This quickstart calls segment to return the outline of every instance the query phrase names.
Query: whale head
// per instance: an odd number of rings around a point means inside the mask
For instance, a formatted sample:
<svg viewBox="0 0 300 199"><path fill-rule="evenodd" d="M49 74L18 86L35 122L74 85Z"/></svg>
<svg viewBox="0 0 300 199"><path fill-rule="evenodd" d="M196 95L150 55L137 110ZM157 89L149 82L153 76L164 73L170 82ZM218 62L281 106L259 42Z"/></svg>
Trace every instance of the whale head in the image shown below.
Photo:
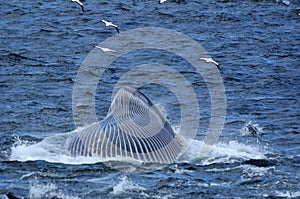
<svg viewBox="0 0 300 199"><path fill-rule="evenodd" d="M69 143L68 149L70 150L72 156L90 156L97 157L102 159L125 158L135 159L147 163L170 163L175 161L180 156L183 149L183 145L174 132L171 126L158 107L154 105L152 101L142 93L139 91L129 87L122 87L116 94L113 99L106 117L101 121L90 125L81 130Z"/></svg>

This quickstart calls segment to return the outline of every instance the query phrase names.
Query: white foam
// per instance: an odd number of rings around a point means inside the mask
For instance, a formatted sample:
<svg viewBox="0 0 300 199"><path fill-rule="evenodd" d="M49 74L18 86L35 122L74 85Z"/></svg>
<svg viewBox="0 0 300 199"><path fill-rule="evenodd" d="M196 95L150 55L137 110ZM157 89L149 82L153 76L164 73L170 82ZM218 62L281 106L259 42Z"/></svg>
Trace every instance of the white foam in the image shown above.
<svg viewBox="0 0 300 199"><path fill-rule="evenodd" d="M258 147L244 144L236 141L231 141L227 143L222 142L218 143L206 157L202 157L201 153L200 155L201 148L204 144L203 141L193 140L192 144L182 157L180 160L186 162L190 162L203 165L207 165L215 163L232 163L238 161L249 159L262 159L266 158L263 151Z"/></svg>
<svg viewBox="0 0 300 199"><path fill-rule="evenodd" d="M175 171L174 172L179 174L186 173L190 173L195 171L185 169L181 169L177 167L179 166L175 165Z"/></svg>
<svg viewBox="0 0 300 199"><path fill-rule="evenodd" d="M259 167L251 165L240 165L242 166L238 166L243 169L243 172L242 177L245 179L253 179L254 177L258 177L258 176L262 177L267 175L267 173L271 172L269 171L275 170L275 168L274 166L270 167Z"/></svg>
<svg viewBox="0 0 300 199"><path fill-rule="evenodd" d="M10 160L25 161L30 161L43 160L49 162L69 164L92 164L100 161L96 158L92 157L81 157L83 156L76 157L72 157L69 152L67 148L68 139L77 133L77 130L72 132L63 134L59 134L54 136L49 137L38 143L32 143L30 144L26 141L22 141L20 140L12 146L11 151Z"/></svg>
<svg viewBox="0 0 300 199"><path fill-rule="evenodd" d="M284 192L276 191L275 190L276 196L280 197L293 198L299 198L300 196L300 191L292 192L288 191Z"/></svg>
<svg viewBox="0 0 300 199"><path fill-rule="evenodd" d="M117 185L113 187L113 191L109 194L117 195L124 194L122 193L127 193L132 191L137 192L145 191L147 189L139 185L135 184L129 180L127 176L123 176L122 178L121 176L119 183Z"/></svg>
<svg viewBox="0 0 300 199"><path fill-rule="evenodd" d="M39 172L30 172L30 173L22 175L20 178L21 179L26 179L38 173Z"/></svg>
<svg viewBox="0 0 300 199"><path fill-rule="evenodd" d="M125 158L112 158L100 159L96 157L72 157L68 148L68 142L82 129L77 129L71 132L60 134L48 137L38 143L30 143L26 141L19 141L13 146L11 151L10 160L25 161L30 161L43 160L49 162L69 164L93 164L99 162L113 162L112 164L123 162L128 163L132 166L131 171L133 167L138 167L143 166L142 162ZM186 162L206 165L216 163L229 163L249 159L265 159L264 152L260 147L254 145L244 144L237 141L231 141L227 143L223 142L218 143L207 156L203 157L200 152L204 142L196 140L192 140L190 146L182 156L178 162ZM117 164L123 166L127 165Z"/></svg>
<svg viewBox="0 0 300 199"><path fill-rule="evenodd" d="M30 186L29 194L29 198L54 198L71 199L80 199L76 196L73 196L67 195L54 184L52 183L48 183L46 184L34 184Z"/></svg>
<svg viewBox="0 0 300 199"><path fill-rule="evenodd" d="M52 153L52 152L36 144L33 145L29 146L20 145L12 148L12 153L10 159L11 160L15 160L24 162L26 161L30 161L43 160L49 162L55 163L74 164L74 165L79 164L93 164L99 162L98 158L92 157L83 157L81 156L77 157L73 157L68 155L56 153Z"/></svg>
<svg viewBox="0 0 300 199"><path fill-rule="evenodd" d="M26 143L20 143L12 147L12 151L11 153L10 160L25 161L30 161L43 160L49 162L69 164L93 164L98 162L119 161L127 162L140 167L142 163L134 160L115 158L105 159L101 159L94 157L86 157L80 156L76 157L72 157L69 153L65 147L44 140L42 142L29 145ZM213 149L206 157L202 157L200 153L201 148L203 144L203 141L193 140L190 147L183 155L178 162L187 162L206 165L216 163L227 163L234 162L247 159L265 159L264 152L261 148L255 146L243 144L236 141L231 141L227 143L218 143Z"/></svg>

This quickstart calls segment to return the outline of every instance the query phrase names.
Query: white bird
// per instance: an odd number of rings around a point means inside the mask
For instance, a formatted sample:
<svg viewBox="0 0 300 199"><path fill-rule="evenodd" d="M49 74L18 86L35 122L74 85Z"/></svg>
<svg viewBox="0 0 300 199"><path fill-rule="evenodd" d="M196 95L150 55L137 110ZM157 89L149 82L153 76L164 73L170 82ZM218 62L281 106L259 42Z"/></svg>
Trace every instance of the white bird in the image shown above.
<svg viewBox="0 0 300 199"><path fill-rule="evenodd" d="M208 63L211 63L217 66L218 69L221 70L220 64L215 61L211 58L200 58L200 60L202 60Z"/></svg>
<svg viewBox="0 0 300 199"><path fill-rule="evenodd" d="M104 20L99 21L105 23L106 26L111 26L115 28L118 33L120 33L118 26L116 25L111 22L106 21Z"/></svg>
<svg viewBox="0 0 300 199"><path fill-rule="evenodd" d="M97 46L93 46L96 48L100 49L104 52L116 52L116 51L108 48Z"/></svg>
<svg viewBox="0 0 300 199"><path fill-rule="evenodd" d="M290 4L291 3L287 0L282 0L282 2L285 6L289 6Z"/></svg>
<svg viewBox="0 0 300 199"><path fill-rule="evenodd" d="M73 2L77 3L81 8L82 12L84 12L84 9L82 1L81 3L80 0L70 0Z"/></svg>
<svg viewBox="0 0 300 199"><path fill-rule="evenodd" d="M160 0L159 3L161 4L167 1L168 0Z"/></svg>

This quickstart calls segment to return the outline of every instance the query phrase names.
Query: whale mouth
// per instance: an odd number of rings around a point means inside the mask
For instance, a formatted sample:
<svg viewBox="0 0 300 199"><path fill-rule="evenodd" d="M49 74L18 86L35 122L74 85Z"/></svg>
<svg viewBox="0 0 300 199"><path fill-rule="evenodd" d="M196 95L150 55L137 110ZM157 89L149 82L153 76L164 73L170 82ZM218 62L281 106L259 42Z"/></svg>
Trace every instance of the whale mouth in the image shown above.
<svg viewBox="0 0 300 199"><path fill-rule="evenodd" d="M91 156L103 159L120 158L126 158L133 159L147 163L171 163L177 160L184 150L184 144L177 134L175 134L169 123L157 106L155 106L149 98L139 91L129 87L122 87L116 94L112 102L107 115L102 121L89 125L77 134L69 143L69 150L72 156Z"/></svg>

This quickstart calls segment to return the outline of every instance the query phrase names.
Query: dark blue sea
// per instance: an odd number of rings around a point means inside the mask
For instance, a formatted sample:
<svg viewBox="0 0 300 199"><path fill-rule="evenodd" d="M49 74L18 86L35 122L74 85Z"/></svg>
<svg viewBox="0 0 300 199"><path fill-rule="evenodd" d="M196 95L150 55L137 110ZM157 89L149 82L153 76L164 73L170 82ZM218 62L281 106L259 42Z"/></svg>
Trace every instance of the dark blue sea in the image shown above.
<svg viewBox="0 0 300 199"><path fill-rule="evenodd" d="M81 11L79 5L68 0L60 1L14 1L1 1L0 7L0 198L184 198L300 198L300 13L300 1L296 0L285 1L277 0L169 0L160 5L157 0L103 1L89 0L83 1L85 12ZM123 55L110 64L99 79L94 99L97 119L102 120L109 109L114 85L137 66L145 64L164 64L179 72L190 84L196 95L199 105L199 127L190 147L181 159L170 164L149 169L116 159L109 163L93 157L73 157L64 152L67 137L86 124L80 120L74 121L73 90L79 70L87 56L94 52L100 52L95 46L113 37L122 37L128 30L157 27L175 31L190 38L203 47L212 58L220 64L221 70L216 70L224 82L226 98L226 111L224 126L216 144L206 156L199 155L205 134L208 128L212 111L209 90L204 80L190 63L178 55L158 49L137 50ZM180 110L182 106L191 106L191 104L180 104L168 88L155 84L147 84L139 89L164 111L173 129L178 132L181 119ZM112 27L106 27L102 19L118 24L120 34ZM147 79L149 73L145 71L132 76ZM185 48L185 43L176 42L178 38L174 38L174 43L178 49ZM131 169L117 169L115 165L122 165ZM197 51L189 51L190 56L197 55ZM180 85L181 81L174 77L176 84ZM169 76L162 72L160 79ZM135 78L131 78L129 82L135 84ZM187 95L187 90L183 89L181 94ZM116 52L120 49L109 47ZM121 41L127 42L125 36Z"/></svg>

